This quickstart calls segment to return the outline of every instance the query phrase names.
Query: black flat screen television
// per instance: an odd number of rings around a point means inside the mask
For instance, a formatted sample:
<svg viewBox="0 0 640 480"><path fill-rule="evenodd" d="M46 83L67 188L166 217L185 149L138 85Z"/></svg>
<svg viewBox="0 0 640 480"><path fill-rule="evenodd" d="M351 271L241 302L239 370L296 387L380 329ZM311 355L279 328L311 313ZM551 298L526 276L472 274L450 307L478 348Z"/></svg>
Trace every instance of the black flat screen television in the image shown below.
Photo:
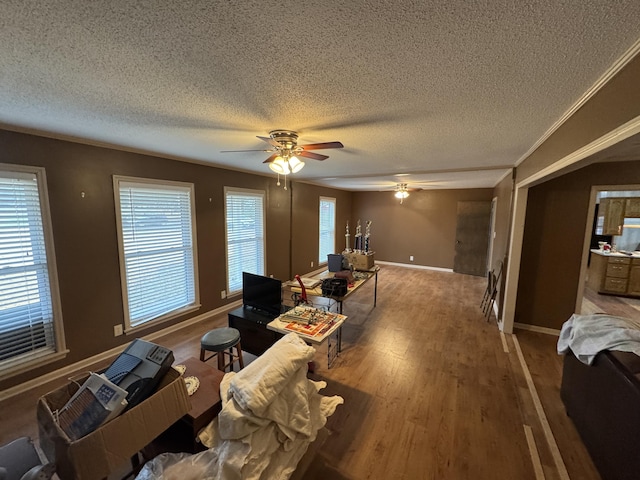
<svg viewBox="0 0 640 480"><path fill-rule="evenodd" d="M243 272L243 303L245 307L250 307L256 310L276 316L280 315L282 306L282 282L276 279L246 272Z"/></svg>

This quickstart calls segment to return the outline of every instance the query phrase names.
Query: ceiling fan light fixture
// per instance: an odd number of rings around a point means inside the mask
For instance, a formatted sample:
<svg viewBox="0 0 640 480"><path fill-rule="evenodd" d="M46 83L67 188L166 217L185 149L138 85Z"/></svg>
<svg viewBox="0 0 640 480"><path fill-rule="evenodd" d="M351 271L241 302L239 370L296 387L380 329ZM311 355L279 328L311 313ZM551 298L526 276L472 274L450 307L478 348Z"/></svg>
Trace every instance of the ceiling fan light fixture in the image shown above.
<svg viewBox="0 0 640 480"><path fill-rule="evenodd" d="M305 165L305 162L304 162L300 160L295 156L293 156L289 159L288 163L292 173L296 173L300 171Z"/></svg>
<svg viewBox="0 0 640 480"><path fill-rule="evenodd" d="M407 198L409 195L410 194L406 191L398 191L395 193L395 197L399 199Z"/></svg>
<svg viewBox="0 0 640 480"><path fill-rule="evenodd" d="M401 183L403 184L397 184L395 194L394 194L396 198L400 199L400 203L402 204L404 199L408 197L409 193L407 189L407 184Z"/></svg>
<svg viewBox="0 0 640 480"><path fill-rule="evenodd" d="M286 188L286 176L292 173L297 173L305 166L305 162L298 157L308 158L320 161L330 158L328 156L312 152L312 150L325 149L344 148L344 145L338 141L316 143L301 145L297 145L298 135L295 131L285 130L273 130L269 132L269 137L257 136L257 138L268 144L270 149L222 151L225 152L240 152L263 151L273 153L262 163L267 163L273 172L285 176L285 190Z"/></svg>
<svg viewBox="0 0 640 480"><path fill-rule="evenodd" d="M287 175L291 173L288 162L279 155L274 161L269 163L269 168L276 173L284 175Z"/></svg>

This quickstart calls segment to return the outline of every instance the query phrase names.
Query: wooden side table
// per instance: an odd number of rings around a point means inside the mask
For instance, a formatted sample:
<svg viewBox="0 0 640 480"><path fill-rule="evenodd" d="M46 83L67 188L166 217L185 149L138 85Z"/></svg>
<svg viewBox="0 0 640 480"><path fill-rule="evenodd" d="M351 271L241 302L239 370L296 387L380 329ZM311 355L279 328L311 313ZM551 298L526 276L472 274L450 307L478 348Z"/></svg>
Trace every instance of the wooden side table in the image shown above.
<svg viewBox="0 0 640 480"><path fill-rule="evenodd" d="M199 431L210 423L217 415L221 409L220 386L224 373L216 368L194 357L191 357L182 363L186 366L185 377L194 376L198 378L200 383L199 388L191 397L192 408L181 420L189 426L194 440Z"/></svg>
<svg viewBox="0 0 640 480"><path fill-rule="evenodd" d="M198 390L190 398L192 406L190 411L150 444L142 451L145 461L165 452L184 452L195 453L206 448L195 440L199 431L206 426L217 416L221 409L220 384L225 374L212 365L202 362L197 358L191 357L180 363L187 367L183 377L196 376L200 382Z"/></svg>

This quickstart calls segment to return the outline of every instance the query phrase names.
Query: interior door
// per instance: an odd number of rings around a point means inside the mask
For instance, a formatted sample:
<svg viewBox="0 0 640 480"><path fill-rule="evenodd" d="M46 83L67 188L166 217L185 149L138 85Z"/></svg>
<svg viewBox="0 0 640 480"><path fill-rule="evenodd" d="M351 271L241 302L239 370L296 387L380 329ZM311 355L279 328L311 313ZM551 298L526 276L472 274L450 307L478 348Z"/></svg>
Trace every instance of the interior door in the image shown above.
<svg viewBox="0 0 640 480"><path fill-rule="evenodd" d="M454 265L453 272L481 276L486 276L487 257L489 242L489 234L491 215L491 201L465 201L457 203L457 220Z"/></svg>

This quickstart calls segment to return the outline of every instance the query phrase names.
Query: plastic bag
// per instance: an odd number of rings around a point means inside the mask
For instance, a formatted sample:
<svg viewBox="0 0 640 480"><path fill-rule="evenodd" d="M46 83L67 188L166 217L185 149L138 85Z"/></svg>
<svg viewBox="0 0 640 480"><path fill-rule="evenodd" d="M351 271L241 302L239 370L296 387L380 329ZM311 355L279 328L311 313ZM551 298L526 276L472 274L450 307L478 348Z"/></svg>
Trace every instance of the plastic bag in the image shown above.
<svg viewBox="0 0 640 480"><path fill-rule="evenodd" d="M164 453L147 462L137 476L135 480L216 480L220 479L217 462L218 458L217 454L212 448L196 454L180 453Z"/></svg>

